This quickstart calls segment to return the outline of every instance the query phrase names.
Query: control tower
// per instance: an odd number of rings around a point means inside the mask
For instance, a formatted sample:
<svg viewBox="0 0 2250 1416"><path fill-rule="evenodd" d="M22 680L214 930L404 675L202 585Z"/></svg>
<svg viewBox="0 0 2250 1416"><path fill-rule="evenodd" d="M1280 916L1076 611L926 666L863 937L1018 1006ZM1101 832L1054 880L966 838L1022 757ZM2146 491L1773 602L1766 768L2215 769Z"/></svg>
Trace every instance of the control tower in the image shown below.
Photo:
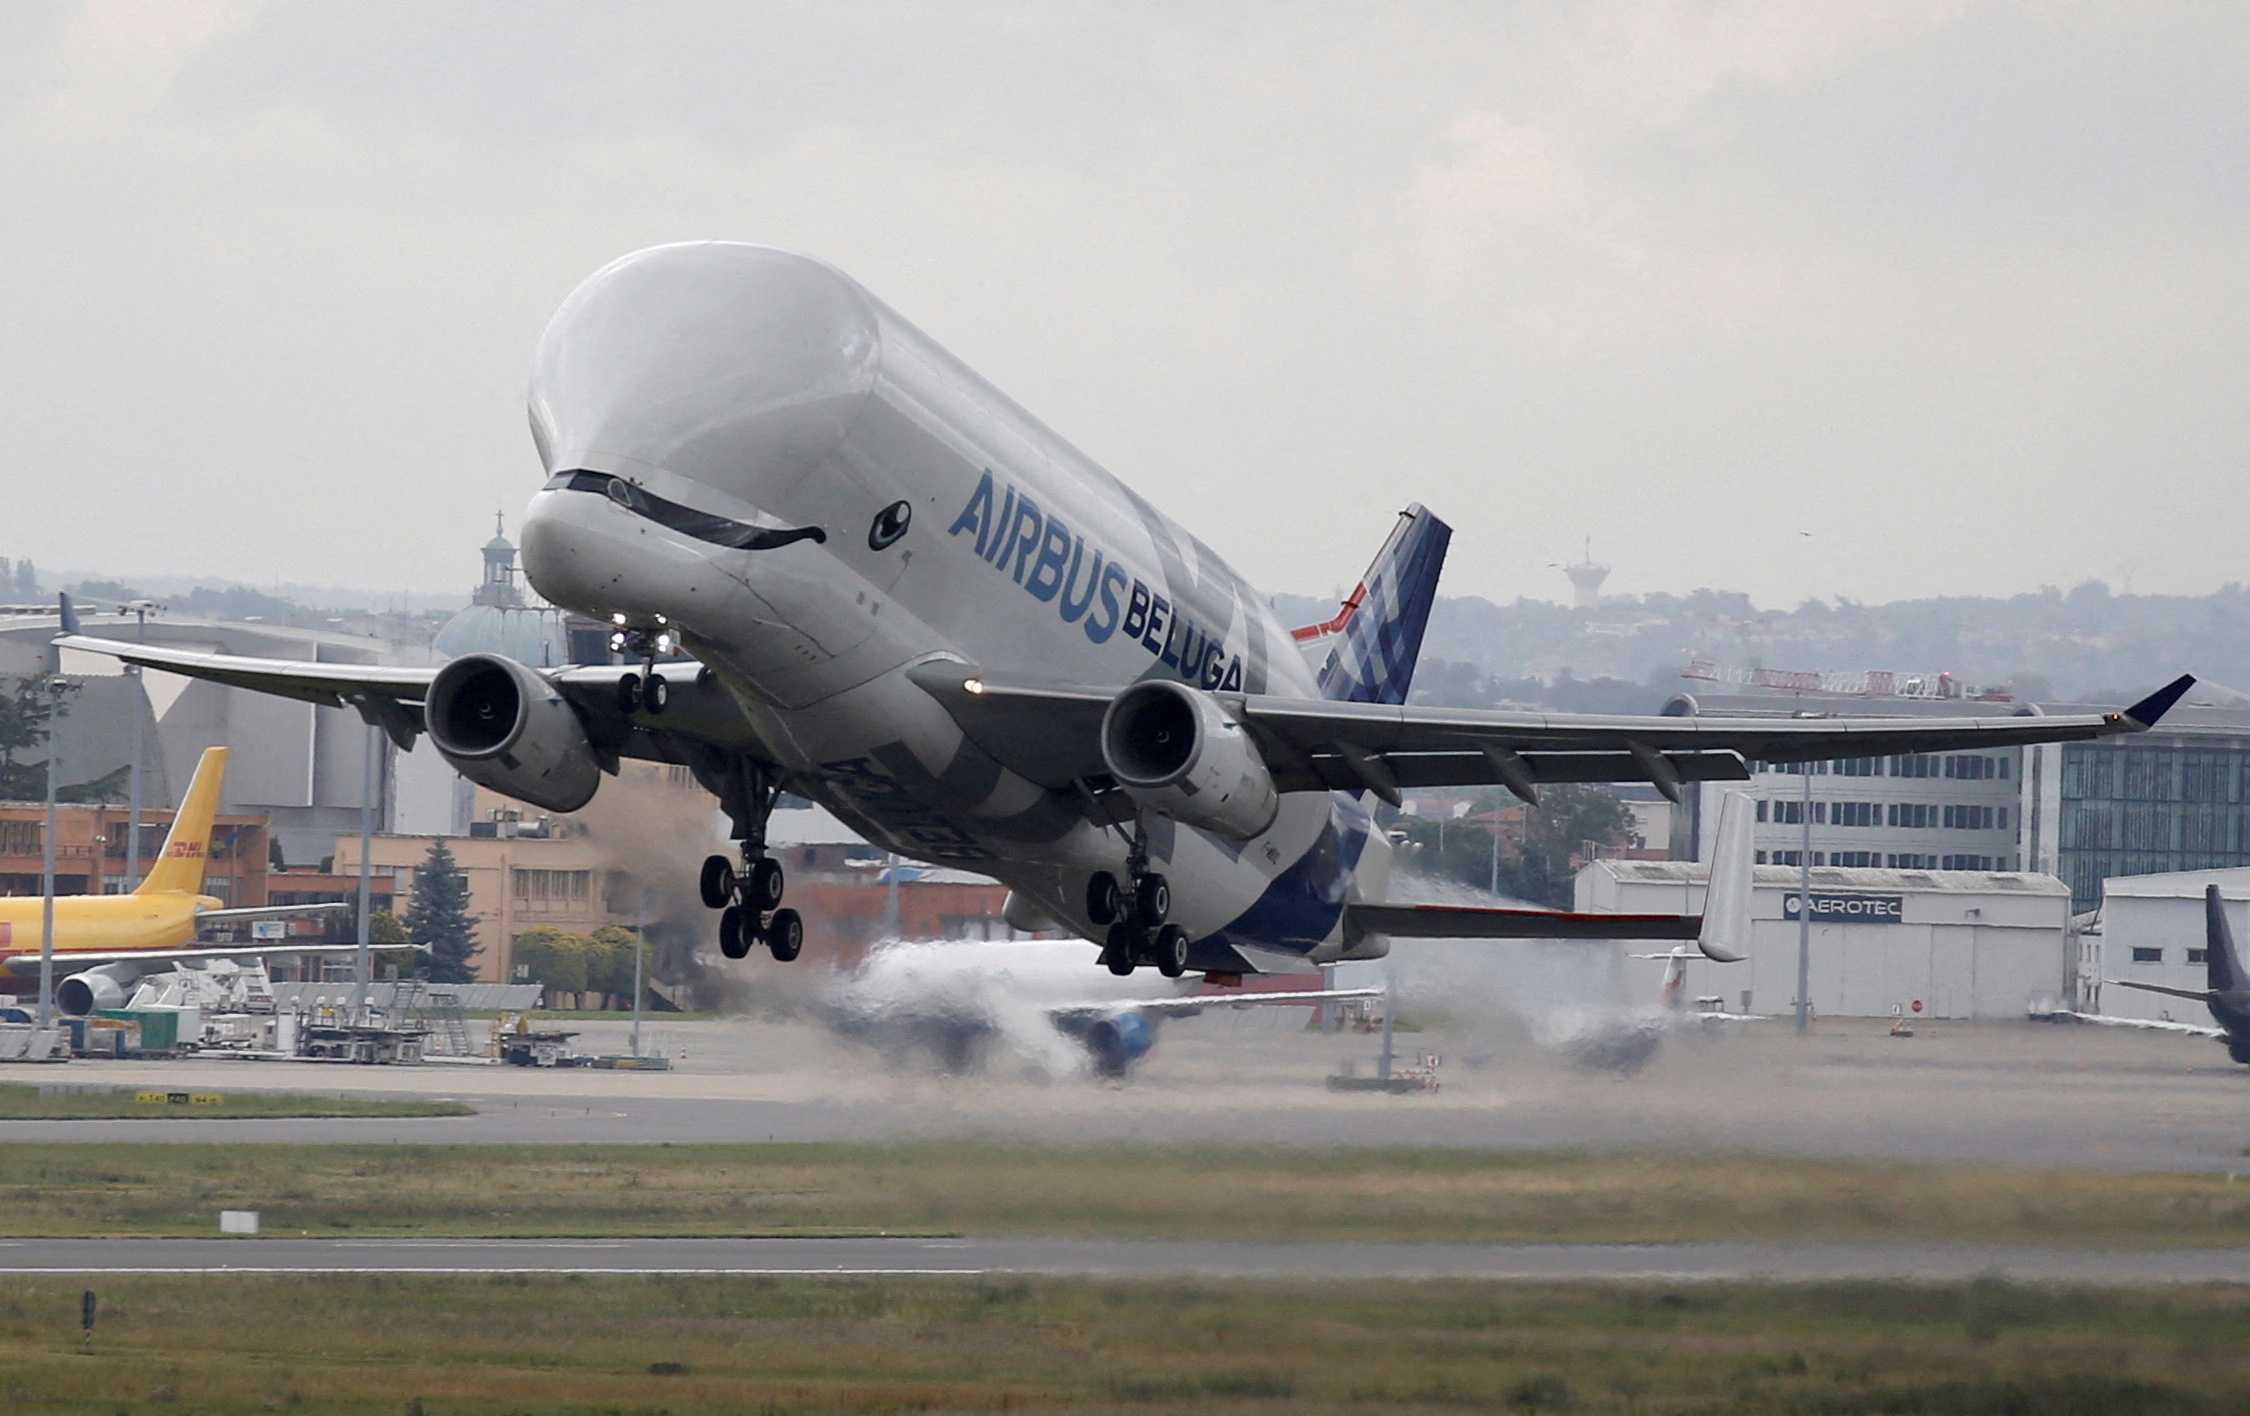
<svg viewBox="0 0 2250 1416"><path fill-rule="evenodd" d="M1577 608L1590 609L1598 605L1600 588L1609 573L1609 567L1594 563L1591 557L1589 536L1580 562L1562 567L1574 587L1575 596L1574 603Z"/></svg>

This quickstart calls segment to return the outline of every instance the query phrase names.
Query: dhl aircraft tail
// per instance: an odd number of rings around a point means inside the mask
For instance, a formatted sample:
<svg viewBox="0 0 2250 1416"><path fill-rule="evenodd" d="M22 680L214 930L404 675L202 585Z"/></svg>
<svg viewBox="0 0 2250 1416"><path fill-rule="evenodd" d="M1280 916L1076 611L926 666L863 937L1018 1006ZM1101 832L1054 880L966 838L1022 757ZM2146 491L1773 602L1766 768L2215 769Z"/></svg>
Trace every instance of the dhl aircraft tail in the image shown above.
<svg viewBox="0 0 2250 1416"><path fill-rule="evenodd" d="M159 856L134 894L162 893L201 894L213 823L225 772L228 748L206 748Z"/></svg>

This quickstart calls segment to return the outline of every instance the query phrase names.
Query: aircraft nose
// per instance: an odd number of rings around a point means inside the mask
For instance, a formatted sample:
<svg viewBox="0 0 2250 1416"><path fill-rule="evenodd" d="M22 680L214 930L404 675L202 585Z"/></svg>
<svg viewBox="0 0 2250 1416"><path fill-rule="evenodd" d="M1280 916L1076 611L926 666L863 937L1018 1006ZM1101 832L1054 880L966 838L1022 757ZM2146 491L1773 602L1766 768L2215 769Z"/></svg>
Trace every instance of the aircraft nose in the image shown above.
<svg viewBox="0 0 2250 1416"><path fill-rule="evenodd" d="M848 430L874 380L880 336L877 306L854 281L821 262L775 248L706 241L652 248L623 257L589 278L566 299L544 332L535 361L529 399L533 431L548 473L585 468L631 478L662 496L679 477L759 507L775 507L826 458Z"/></svg>

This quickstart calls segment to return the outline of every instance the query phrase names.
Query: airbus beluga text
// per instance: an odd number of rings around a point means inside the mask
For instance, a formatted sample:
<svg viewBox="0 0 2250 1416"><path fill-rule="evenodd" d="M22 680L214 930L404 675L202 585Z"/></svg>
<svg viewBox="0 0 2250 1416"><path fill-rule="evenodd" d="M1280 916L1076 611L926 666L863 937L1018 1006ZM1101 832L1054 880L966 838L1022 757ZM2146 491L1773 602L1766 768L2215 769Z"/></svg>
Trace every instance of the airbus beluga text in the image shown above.
<svg viewBox="0 0 2250 1416"><path fill-rule="evenodd" d="M1410 787L1499 783L1532 803L1544 783L1646 780L1677 797L1684 782L1745 779L1745 757L1792 761L2051 742L2145 729L2188 688L2186 677L2120 714L2008 719L1719 721L1435 710L1405 703L1451 530L1420 505L1406 508L1356 589L1326 624L1292 629L1216 554L833 266L767 246L712 242L655 247L614 261L570 294L541 338L528 403L546 479L522 523L528 579L550 601L610 621L635 664L548 670L481 653L429 670L249 660L89 639L66 620L65 645L325 704L352 704L406 747L422 732L469 779L551 811L581 808L623 756L685 764L721 801L741 854L705 861L701 884L730 957L761 941L783 960L798 953L802 929L763 837L777 791L801 792L898 854L988 871L1015 891L1015 918L1037 913L1099 943L1109 969L1238 974L1383 955L1390 935L1696 938L1698 920L1673 916L1586 916L1387 904L1389 848L1370 811Z"/></svg>

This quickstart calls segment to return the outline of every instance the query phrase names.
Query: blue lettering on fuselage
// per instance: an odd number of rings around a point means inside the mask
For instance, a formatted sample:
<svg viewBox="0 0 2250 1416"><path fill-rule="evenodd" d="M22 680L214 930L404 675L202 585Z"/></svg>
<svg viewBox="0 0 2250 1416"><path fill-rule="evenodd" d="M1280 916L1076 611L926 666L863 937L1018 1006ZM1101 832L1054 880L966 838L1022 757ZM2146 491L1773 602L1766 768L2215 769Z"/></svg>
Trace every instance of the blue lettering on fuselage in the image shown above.
<svg viewBox="0 0 2250 1416"><path fill-rule="evenodd" d="M1244 683L1242 658L1228 651L1220 635L1185 618L1172 600L1126 569L1115 555L1091 545L1057 516L1043 511L1032 497L1009 484L998 501L995 477L988 468L948 533L954 537L973 532L976 555L1037 600L1055 605L1064 623L1079 623L1090 642L1101 645L1120 631L1184 681L1210 691L1239 691Z"/></svg>

